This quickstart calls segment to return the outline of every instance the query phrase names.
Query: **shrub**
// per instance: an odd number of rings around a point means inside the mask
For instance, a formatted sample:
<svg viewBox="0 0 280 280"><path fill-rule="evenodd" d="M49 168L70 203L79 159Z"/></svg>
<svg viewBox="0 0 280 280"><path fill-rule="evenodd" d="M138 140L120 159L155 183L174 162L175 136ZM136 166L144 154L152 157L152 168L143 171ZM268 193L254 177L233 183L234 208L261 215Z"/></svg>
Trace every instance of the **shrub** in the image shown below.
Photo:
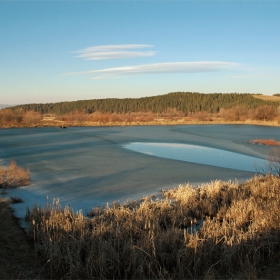
<svg viewBox="0 0 280 280"><path fill-rule="evenodd" d="M223 112L223 116L226 120L231 121L243 121L247 119L248 118L248 114L247 109L241 106L238 106L230 109L228 109Z"/></svg>
<svg viewBox="0 0 280 280"><path fill-rule="evenodd" d="M266 105L262 105L264 106L261 106L256 109L254 119L258 120L262 120L266 121L269 120L273 120L277 115L275 108L271 107L273 106Z"/></svg>
<svg viewBox="0 0 280 280"><path fill-rule="evenodd" d="M22 115L23 115L22 110L19 109L17 110L6 109L8 108L0 110L0 126L4 127L16 125L16 126L20 124L21 123L23 118Z"/></svg>
<svg viewBox="0 0 280 280"><path fill-rule="evenodd" d="M195 119L199 121L212 121L213 119L212 114L209 113L205 111L200 111L198 112L197 112L190 117L193 119Z"/></svg>
<svg viewBox="0 0 280 280"><path fill-rule="evenodd" d="M40 113L32 111L32 110L25 112L23 116L23 123L29 126L31 126L35 125L40 124L40 123L43 118L43 117Z"/></svg>
<svg viewBox="0 0 280 280"><path fill-rule="evenodd" d="M272 150L269 156L268 160L263 169L263 173L267 174L267 173L276 175L276 176L280 177L280 148L278 147Z"/></svg>

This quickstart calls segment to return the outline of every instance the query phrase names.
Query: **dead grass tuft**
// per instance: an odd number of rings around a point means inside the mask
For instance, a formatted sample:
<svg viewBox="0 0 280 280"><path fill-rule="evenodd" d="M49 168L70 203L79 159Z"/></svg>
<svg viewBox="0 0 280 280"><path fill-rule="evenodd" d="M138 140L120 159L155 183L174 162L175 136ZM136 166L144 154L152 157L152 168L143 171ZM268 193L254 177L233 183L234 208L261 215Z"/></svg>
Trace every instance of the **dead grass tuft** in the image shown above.
<svg viewBox="0 0 280 280"><path fill-rule="evenodd" d="M30 184L30 174L29 170L26 170L18 166L15 161L12 161L8 167L6 167L0 166L0 188L11 188L21 186L25 186Z"/></svg>

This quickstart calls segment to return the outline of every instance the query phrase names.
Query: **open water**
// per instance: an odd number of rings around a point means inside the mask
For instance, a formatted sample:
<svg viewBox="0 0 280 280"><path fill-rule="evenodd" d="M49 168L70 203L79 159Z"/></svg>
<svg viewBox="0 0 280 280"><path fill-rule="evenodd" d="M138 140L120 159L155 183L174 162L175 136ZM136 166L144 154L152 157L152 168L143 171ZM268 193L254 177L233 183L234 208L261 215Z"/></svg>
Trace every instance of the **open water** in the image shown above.
<svg viewBox="0 0 280 280"><path fill-rule="evenodd" d="M280 140L280 127L275 127L244 125L185 125L183 126L145 126L123 127L70 127L66 129L48 128L0 129L0 164L8 164L11 160L15 160L19 166L30 169L32 176L32 184L27 187L21 187L16 193L27 199L28 203L35 203L42 204L55 198L60 199L62 205L70 205L76 210L82 209L85 213L92 207L118 200L122 202L127 200L138 199L146 195L157 194L163 189L172 188L188 182L195 185L217 179L242 181L251 177L256 173L256 164L259 168L267 158L272 148L267 146L253 145L248 142L253 139L271 139Z"/></svg>

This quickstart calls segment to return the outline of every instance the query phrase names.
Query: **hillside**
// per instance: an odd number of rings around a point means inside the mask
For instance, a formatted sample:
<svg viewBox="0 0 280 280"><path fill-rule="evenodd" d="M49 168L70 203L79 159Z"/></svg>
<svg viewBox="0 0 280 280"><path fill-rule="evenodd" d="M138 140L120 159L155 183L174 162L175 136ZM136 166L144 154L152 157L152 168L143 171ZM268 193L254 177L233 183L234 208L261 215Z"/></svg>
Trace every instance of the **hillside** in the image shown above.
<svg viewBox="0 0 280 280"><path fill-rule="evenodd" d="M240 123L270 125L280 125L280 102L277 97L272 100L266 100L257 95L232 93L228 94L217 93L211 94L206 94L187 92L175 92L164 95L140 98L106 99L78 100L80 101L39 104L30 104L20 105L0 110L0 127L6 128L13 127L56 126L64 127L73 126L90 126L147 125L167 125L204 123Z"/></svg>
<svg viewBox="0 0 280 280"><path fill-rule="evenodd" d="M162 113L172 109L181 112L185 114L194 113L205 111L209 113L217 113L222 109L229 109L237 106L241 106L247 109L253 109L265 105L276 106L274 107L280 106L280 100L275 102L270 100L264 100L250 94L242 94L234 93L224 94L220 93L206 94L190 92L176 92L163 95L149 97L116 99L113 98L103 99L81 100L77 101L40 104L29 104L12 107L13 109L17 109L21 108L24 112L31 110L43 114L53 114L60 115L69 113L75 111L83 111L87 113L99 112L103 113L107 112L114 113L145 112Z"/></svg>

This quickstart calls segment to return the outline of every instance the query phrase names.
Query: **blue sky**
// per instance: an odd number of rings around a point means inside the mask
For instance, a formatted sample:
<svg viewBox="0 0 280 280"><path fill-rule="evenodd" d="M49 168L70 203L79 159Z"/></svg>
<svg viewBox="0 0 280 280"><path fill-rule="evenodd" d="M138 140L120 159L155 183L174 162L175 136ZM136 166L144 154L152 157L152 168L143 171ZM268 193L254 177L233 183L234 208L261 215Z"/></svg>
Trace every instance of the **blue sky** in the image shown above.
<svg viewBox="0 0 280 280"><path fill-rule="evenodd" d="M37 1L0 1L0 104L40 103L103 98L143 97L164 94L176 91L192 91L205 93L220 92L260 93L271 95L280 92L280 1L231 1L227 0L215 1L158 1L154 0L122 1L118 0L86 1L77 0Z"/></svg>

